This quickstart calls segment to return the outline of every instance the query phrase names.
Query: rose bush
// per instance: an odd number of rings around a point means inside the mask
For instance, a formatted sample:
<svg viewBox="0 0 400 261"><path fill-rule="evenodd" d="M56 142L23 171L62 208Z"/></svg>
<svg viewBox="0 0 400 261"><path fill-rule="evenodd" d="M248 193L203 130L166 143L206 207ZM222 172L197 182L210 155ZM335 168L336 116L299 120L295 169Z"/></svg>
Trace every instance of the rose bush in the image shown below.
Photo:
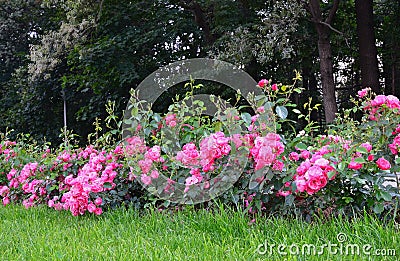
<svg viewBox="0 0 400 261"><path fill-rule="evenodd" d="M195 87L191 81L186 97L170 106L168 112L163 115L144 107L136 92L132 92L130 118L124 121L131 135L122 142L114 142L122 132L121 128L113 129L101 136L96 133L97 141L85 148L76 147L67 142L57 150L50 150L48 144L43 146L28 143L25 139L10 142L4 134L0 144L0 195L3 205L20 202L27 208L43 204L58 210L68 210L74 215L82 215L88 212L98 215L108 208L124 204L142 208L149 204L166 207L171 203L200 203L217 197L226 203L244 207L250 213L262 213L284 215L296 213L310 218L314 213L344 213L348 214L365 211L381 214L395 210L399 197L398 171L400 144L400 101L394 96L373 95L369 89L364 89L353 99L354 107L344 111L334 124L323 130L310 120L311 111L319 107L310 101L301 109L290 102L290 96L301 91L295 84L301 77L297 74L293 85L283 85L264 79L258 83L258 87L264 89L265 95L246 97L254 115L242 110L245 106L237 108L228 106L217 97L209 97L216 108L216 113L210 117L203 116L207 109L202 101L193 99ZM111 112L107 122L114 120L118 128L122 125ZM296 122L296 117L306 122L302 129ZM363 112L363 117L358 121L351 116Z"/></svg>

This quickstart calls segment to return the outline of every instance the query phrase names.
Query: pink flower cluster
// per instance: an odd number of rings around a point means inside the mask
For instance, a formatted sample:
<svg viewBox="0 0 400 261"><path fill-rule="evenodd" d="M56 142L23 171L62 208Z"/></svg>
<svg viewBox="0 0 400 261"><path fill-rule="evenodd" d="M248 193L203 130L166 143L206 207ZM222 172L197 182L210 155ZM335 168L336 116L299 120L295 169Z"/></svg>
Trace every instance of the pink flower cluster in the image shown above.
<svg viewBox="0 0 400 261"><path fill-rule="evenodd" d="M400 106L400 102L398 98L392 95L384 96L386 95L376 95L374 99L368 102L364 108L364 110L368 112L369 114L369 119L375 121L379 119L384 111L388 109L393 110L394 108L398 114L399 112Z"/></svg>
<svg viewBox="0 0 400 261"><path fill-rule="evenodd" d="M167 114L165 118L166 125L169 127L174 127L176 126L178 121L176 117L176 114Z"/></svg>
<svg viewBox="0 0 400 261"><path fill-rule="evenodd" d="M156 179L160 176L157 170L152 170L152 171L149 176L148 174L152 168L154 162L159 162L163 163L165 161L163 157L161 157L161 147L157 145L153 146L153 147L148 149L144 155L144 159L138 161L138 164L142 172L141 175L141 180L145 185L149 185L152 183L152 179Z"/></svg>
<svg viewBox="0 0 400 261"><path fill-rule="evenodd" d="M250 153L253 158L255 162L255 170L259 170L265 166L270 166L274 163L275 169L283 169L283 163L277 160L277 156L283 153L284 149L284 145L280 141L279 135L273 133L269 133L264 137L259 136L254 139L254 146L250 149Z"/></svg>
<svg viewBox="0 0 400 261"><path fill-rule="evenodd" d="M184 165L187 166L195 166L199 164L199 160L200 154L195 144L193 143L188 143L183 146L182 151L179 151L177 154L176 159Z"/></svg>
<svg viewBox="0 0 400 261"><path fill-rule="evenodd" d="M231 148L229 144L230 138L226 137L223 132L217 132L205 138L200 142L200 163L202 166L204 172L213 171L215 167L214 168L214 164L215 160L229 154Z"/></svg>
<svg viewBox="0 0 400 261"><path fill-rule="evenodd" d="M355 161L356 158L362 158L362 154L359 152L355 152L349 164L348 163L348 168L354 170L358 170L362 168L363 167L363 163ZM359 146L366 149L367 153L371 153L372 149L372 145L368 142L364 143L363 143ZM374 156L373 154L369 154L367 158L368 161L372 161L374 160Z"/></svg>
<svg viewBox="0 0 400 261"><path fill-rule="evenodd" d="M299 192L306 192L311 195L317 192L327 185L328 179L328 173L336 170L330 165L330 161L324 158L318 154L314 154L311 158L306 160L300 164L296 171L296 175L294 177L294 181ZM330 178L333 179L334 175Z"/></svg>
<svg viewBox="0 0 400 261"><path fill-rule="evenodd" d="M0 146L0 155L5 155L4 161L5 159L6 163L8 161L12 158L16 157L17 154L16 153L13 148L16 144L16 142L7 140L6 142L5 140L3 146Z"/></svg>
<svg viewBox="0 0 400 261"><path fill-rule="evenodd" d="M259 81L257 85L261 88L264 88L262 89L266 88L269 83L269 81L265 79L263 79ZM278 89L278 87L276 83L271 85L271 90L273 91L277 91Z"/></svg>
<svg viewBox="0 0 400 261"><path fill-rule="evenodd" d="M394 137L394 138L392 143L388 144L388 146L393 155L397 155L400 149L400 123L393 132L392 134L397 136Z"/></svg>
<svg viewBox="0 0 400 261"><path fill-rule="evenodd" d="M58 196L49 201L48 205L57 209L61 207L66 210L70 210L74 216L81 215L88 211L97 215L101 214L103 210L99 206L102 201L98 196L95 200L92 201L90 195L113 189L115 186L114 179L117 175L117 169L123 166L116 162L115 156L111 153L107 153L104 151L97 153L93 151L89 156L89 160L78 172L77 176L69 175L64 179L65 188L68 191L62 195L60 202L57 202Z"/></svg>
<svg viewBox="0 0 400 261"><path fill-rule="evenodd" d="M365 88L359 91L358 90L358 95L360 98L364 98L368 93L370 90L371 92L371 88L367 87L369 88Z"/></svg>
<svg viewBox="0 0 400 261"><path fill-rule="evenodd" d="M134 137L130 137L126 140L128 144L124 147L126 155L131 155L141 154L145 153L147 149L145 144L143 140L139 137L137 136L132 136ZM114 152L115 153L118 155L123 155L123 150L119 147L117 147Z"/></svg>
<svg viewBox="0 0 400 261"><path fill-rule="evenodd" d="M331 161L324 158L323 156L331 152L331 151L326 144L319 149L312 153L307 150L301 150L301 153L293 152L289 154L289 160L293 161L297 161L301 158L305 160L296 168L296 173L293 178L295 184L297 188L296 192L305 192L311 195L317 192L323 188L327 185L328 181L334 179L336 174L336 171ZM283 196L287 196L292 192L286 188L290 188L290 183L285 183L285 190L281 190L278 194ZM329 140L336 139L335 135L327 138L327 143L332 142ZM334 172L329 175L327 175L331 172ZM329 176L331 177L329 180Z"/></svg>
<svg viewBox="0 0 400 261"><path fill-rule="evenodd" d="M39 165L37 162L31 162L24 165L19 172L18 169L14 168L11 169L6 176L8 181L8 186L3 186L3 191L7 192L2 194L3 200L3 204L6 205L10 202L10 199L12 195L12 191L20 189L20 191L26 196L30 196L22 201L22 202L25 207L28 208L35 205L36 201L37 201L47 193L45 186L46 185L44 180L36 178L37 173L41 173L44 172L44 167ZM17 199L19 195L14 194L13 197Z"/></svg>

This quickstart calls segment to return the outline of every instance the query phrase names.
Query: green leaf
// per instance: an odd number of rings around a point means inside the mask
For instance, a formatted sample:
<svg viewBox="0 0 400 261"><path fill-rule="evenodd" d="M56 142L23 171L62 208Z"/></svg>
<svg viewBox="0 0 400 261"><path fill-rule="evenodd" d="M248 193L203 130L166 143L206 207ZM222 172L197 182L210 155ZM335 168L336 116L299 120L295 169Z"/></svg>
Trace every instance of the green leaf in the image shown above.
<svg viewBox="0 0 400 261"><path fill-rule="evenodd" d="M300 143L297 143L295 147L299 149L300 150L307 150L307 146L303 143L299 142Z"/></svg>
<svg viewBox="0 0 400 261"><path fill-rule="evenodd" d="M359 183L364 185L365 183L366 185L366 180L364 179L360 179L362 178L355 177L355 180Z"/></svg>
<svg viewBox="0 0 400 261"><path fill-rule="evenodd" d="M346 204L348 204L355 201L354 200L354 199L350 197L343 197L342 199L344 200Z"/></svg>
<svg viewBox="0 0 400 261"><path fill-rule="evenodd" d="M385 191L381 191L380 194L381 198L382 198L386 201L391 201L392 199L392 198L391 194Z"/></svg>
<svg viewBox="0 0 400 261"><path fill-rule="evenodd" d="M216 132L223 130L222 129L222 123L221 122L217 122L216 121L215 126L214 128Z"/></svg>
<svg viewBox="0 0 400 261"><path fill-rule="evenodd" d="M329 179L332 179L336 173L333 171L329 171L331 172L327 172L329 173L327 174Z"/></svg>
<svg viewBox="0 0 400 261"><path fill-rule="evenodd" d="M139 111L137 107L134 107L131 111L131 115L134 117L138 115L138 111Z"/></svg>
<svg viewBox="0 0 400 261"><path fill-rule="evenodd" d="M156 122L160 122L161 120L161 118L159 114L157 113L156 112L153 116L153 117Z"/></svg>
<svg viewBox="0 0 400 261"><path fill-rule="evenodd" d="M395 161L396 165L400 165L400 157L399 157L395 159Z"/></svg>
<svg viewBox="0 0 400 261"><path fill-rule="evenodd" d="M130 125L134 122L130 119L125 119L124 122L125 124Z"/></svg>
<svg viewBox="0 0 400 261"><path fill-rule="evenodd" d="M345 169L346 165L346 163L344 162L340 162L338 165L338 169L341 171L343 171Z"/></svg>
<svg viewBox="0 0 400 261"><path fill-rule="evenodd" d="M270 102L266 102L264 105L265 110L271 110L274 105L274 103Z"/></svg>
<svg viewBox="0 0 400 261"><path fill-rule="evenodd" d="M295 196L293 194L289 194L289 195L285 197L285 204L286 206L290 206L293 205L294 199L295 201Z"/></svg>
<svg viewBox="0 0 400 261"><path fill-rule="evenodd" d="M358 157L359 158L355 158L354 161L354 162L361 163L365 163L366 162L364 158Z"/></svg>
<svg viewBox="0 0 400 261"><path fill-rule="evenodd" d="M250 125L251 123L251 115L248 113L242 113L241 116L243 120L246 124L246 125Z"/></svg>
<svg viewBox="0 0 400 261"><path fill-rule="evenodd" d="M293 112L297 114L302 114L300 113L302 112L297 109L293 109Z"/></svg>
<svg viewBox="0 0 400 261"><path fill-rule="evenodd" d="M277 115L282 119L286 119L288 115L288 111L286 107L284 106L277 106L275 112L276 110Z"/></svg>
<svg viewBox="0 0 400 261"><path fill-rule="evenodd" d="M107 182L103 184L103 187L106 188L112 188L112 184L108 182Z"/></svg>
<svg viewBox="0 0 400 261"><path fill-rule="evenodd" d="M255 101L263 100L263 101L268 98L264 95L258 95L256 96L255 97Z"/></svg>
<svg viewBox="0 0 400 261"><path fill-rule="evenodd" d="M363 147L357 147L356 151L361 153L366 154L368 153L367 149Z"/></svg>
<svg viewBox="0 0 400 261"><path fill-rule="evenodd" d="M384 210L384 208L383 203L379 202L374 206L373 211L377 214L379 214L383 212Z"/></svg>

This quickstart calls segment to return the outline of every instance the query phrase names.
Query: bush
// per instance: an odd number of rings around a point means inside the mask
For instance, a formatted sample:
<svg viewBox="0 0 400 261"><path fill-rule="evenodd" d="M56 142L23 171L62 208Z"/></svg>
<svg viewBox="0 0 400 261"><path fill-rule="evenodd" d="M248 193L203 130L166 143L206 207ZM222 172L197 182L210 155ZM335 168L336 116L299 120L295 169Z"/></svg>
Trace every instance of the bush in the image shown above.
<svg viewBox="0 0 400 261"><path fill-rule="evenodd" d="M110 115L105 121L111 129L103 135L92 134L90 138L97 137L96 141L85 148L73 147L71 139L56 150L50 150L48 145L41 146L27 142L26 138L10 142L4 134L0 146L0 196L4 205L20 202L27 208L41 204L45 204L57 210L69 210L74 215L82 215L87 212L99 215L103 210L121 205L133 205L139 209L151 204L161 207L175 206L180 203L193 204L202 203L217 198L228 204L244 207L249 214L300 215L309 218L316 213L324 215L353 214L365 211L378 214L395 213L399 198L398 165L400 161L397 155L400 150L399 100L393 96L373 95L367 88L359 92L359 96L353 98L354 107L339 114L336 122L321 133L317 125L310 120L311 111L319 108L317 104L313 106L311 100L300 109L289 101L294 92L300 93L301 89L296 87L296 82L301 77L297 74L293 85L274 84L267 80L261 80L257 85L265 91L265 95L249 95L247 99L254 112L253 116L239 108L229 107L218 98L211 95L210 99L216 108L216 113L211 117L203 116L207 109L202 101L193 99L193 90L200 87L192 82L186 85L188 92L182 100L171 105L167 113L162 115L144 107L133 90L130 108L130 117L123 122L130 127L121 130L122 123L113 115L111 102L107 109ZM287 117L293 115L305 120L306 126L300 131L296 122ZM360 113L364 114L360 121L354 120L351 116ZM123 131L131 133L124 141L120 142ZM111 128L111 121L117 125L116 129Z"/></svg>

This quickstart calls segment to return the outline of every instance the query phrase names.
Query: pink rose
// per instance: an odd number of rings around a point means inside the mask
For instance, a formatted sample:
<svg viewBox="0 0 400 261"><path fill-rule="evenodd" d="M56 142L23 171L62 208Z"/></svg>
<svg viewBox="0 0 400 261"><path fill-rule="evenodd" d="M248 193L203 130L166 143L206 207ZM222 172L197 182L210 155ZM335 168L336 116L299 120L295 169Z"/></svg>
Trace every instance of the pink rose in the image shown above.
<svg viewBox="0 0 400 261"><path fill-rule="evenodd" d="M154 146L148 150L145 154L145 158L150 159L153 161L159 161L161 154L161 150L160 146L156 145Z"/></svg>
<svg viewBox="0 0 400 261"><path fill-rule="evenodd" d="M317 166L323 167L327 167L329 165L329 161L327 159L323 158L320 158L316 160L314 164Z"/></svg>
<svg viewBox="0 0 400 261"><path fill-rule="evenodd" d="M96 205L92 203L89 203L87 208L90 213L93 213L96 209Z"/></svg>
<svg viewBox="0 0 400 261"><path fill-rule="evenodd" d="M166 125L170 127L175 127L177 124L176 114L169 114L165 117Z"/></svg>
<svg viewBox="0 0 400 261"><path fill-rule="evenodd" d="M147 158L146 159L138 161L138 164L144 174L147 174L149 171L152 165L152 160Z"/></svg>
<svg viewBox="0 0 400 261"><path fill-rule="evenodd" d="M195 184L199 182L199 180L197 176L191 176L187 178L186 179L186 184L184 185L189 186Z"/></svg>
<svg viewBox="0 0 400 261"><path fill-rule="evenodd" d="M271 87L271 88L273 91L277 91L278 89L277 84L273 84Z"/></svg>
<svg viewBox="0 0 400 261"><path fill-rule="evenodd" d="M359 91L358 92L358 96L361 98L365 97L367 95L368 91L372 90L369 88L365 88Z"/></svg>
<svg viewBox="0 0 400 261"><path fill-rule="evenodd" d="M263 88L268 84L268 80L264 79L263 79L258 82L258 86L261 88Z"/></svg>
<svg viewBox="0 0 400 261"><path fill-rule="evenodd" d="M395 96L391 95L388 95L386 98L386 103L388 107L393 109L396 108L400 108L400 106L399 99Z"/></svg>
<svg viewBox="0 0 400 261"><path fill-rule="evenodd" d="M348 165L349 170L350 169L357 170L362 168L363 167L362 163L358 163L352 160Z"/></svg>
<svg viewBox="0 0 400 261"><path fill-rule="evenodd" d="M324 175L320 175L318 176L314 176L309 179L307 183L307 187L306 189L308 194L312 194L318 191L324 187L326 186L328 180L326 176Z"/></svg>
<svg viewBox="0 0 400 261"><path fill-rule="evenodd" d="M159 172L156 170L152 170L152 171L150 175L151 178L153 179L157 179L159 176Z"/></svg>
<svg viewBox="0 0 400 261"><path fill-rule="evenodd" d="M151 182L151 177L143 174L141 176L141 181L146 185L150 185L152 181Z"/></svg>
<svg viewBox="0 0 400 261"><path fill-rule="evenodd" d="M101 215L102 213L102 208L99 207L95 209L94 214L97 215Z"/></svg>
<svg viewBox="0 0 400 261"><path fill-rule="evenodd" d="M101 205L102 203L102 198L101 197L97 197L94 202L96 205Z"/></svg>
<svg viewBox="0 0 400 261"><path fill-rule="evenodd" d="M10 201L9 197L5 197L4 199L3 197L3 205L5 206L10 203Z"/></svg>
<svg viewBox="0 0 400 261"><path fill-rule="evenodd" d="M369 143L367 142L360 145L360 146L366 149L368 153L369 152L372 150L372 145Z"/></svg>
<svg viewBox="0 0 400 261"><path fill-rule="evenodd" d="M383 105L386 101L386 96L384 95L377 95L373 101L372 99L371 105L374 106L379 106Z"/></svg>
<svg viewBox="0 0 400 261"><path fill-rule="evenodd" d="M300 157L298 153L296 152L291 152L289 155L289 159L293 161L298 161Z"/></svg>
<svg viewBox="0 0 400 261"><path fill-rule="evenodd" d="M382 157L380 158L376 161L377 166L382 170L389 170L391 167L390 163L388 162L390 161L388 161Z"/></svg>
<svg viewBox="0 0 400 261"><path fill-rule="evenodd" d="M282 171L284 167L284 163L278 160L275 160L273 164L272 169L278 171Z"/></svg>
<svg viewBox="0 0 400 261"><path fill-rule="evenodd" d="M303 178L299 178L295 180L295 183L298 191L300 192L304 192L306 190L307 184L305 179Z"/></svg>
<svg viewBox="0 0 400 261"><path fill-rule="evenodd" d="M321 176L323 172L321 168L319 166L315 166L315 165L311 167L310 167L304 175L305 178L307 179L311 179L313 177L317 177Z"/></svg>
<svg viewBox="0 0 400 261"><path fill-rule="evenodd" d="M306 150L302 150L304 151L301 151L301 157L304 159L308 159L310 156L310 152Z"/></svg>

